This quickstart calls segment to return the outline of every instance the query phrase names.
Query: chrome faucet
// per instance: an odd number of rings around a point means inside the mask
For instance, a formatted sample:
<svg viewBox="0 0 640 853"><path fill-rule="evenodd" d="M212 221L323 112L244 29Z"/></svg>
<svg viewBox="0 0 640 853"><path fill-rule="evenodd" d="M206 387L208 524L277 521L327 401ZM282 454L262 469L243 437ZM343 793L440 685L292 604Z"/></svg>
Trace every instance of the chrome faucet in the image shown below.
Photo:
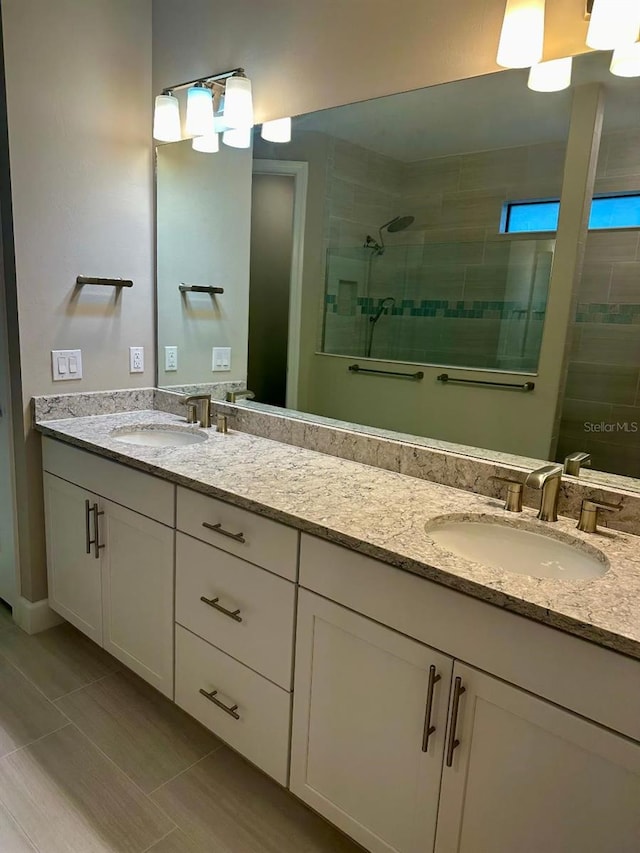
<svg viewBox="0 0 640 853"><path fill-rule="evenodd" d="M554 464L544 466L529 473L525 481L525 485L542 491L540 507L537 517L542 521L555 522L558 518L557 513L559 493L563 470L563 466Z"/></svg>
<svg viewBox="0 0 640 853"><path fill-rule="evenodd" d="M188 414L187 419L189 423L193 423L197 418L201 427L206 428L211 428L211 394L203 394L201 395L195 395L186 397L183 402L187 407ZM192 417L195 411L196 418Z"/></svg>
<svg viewBox="0 0 640 853"><path fill-rule="evenodd" d="M567 455L564 461L564 474L579 477L581 465L590 465L592 460L590 453L577 451Z"/></svg>
<svg viewBox="0 0 640 853"><path fill-rule="evenodd" d="M247 389L246 390L232 391L228 391L225 396L226 402L235 403L241 399L245 399L250 400L255 399L255 393Z"/></svg>

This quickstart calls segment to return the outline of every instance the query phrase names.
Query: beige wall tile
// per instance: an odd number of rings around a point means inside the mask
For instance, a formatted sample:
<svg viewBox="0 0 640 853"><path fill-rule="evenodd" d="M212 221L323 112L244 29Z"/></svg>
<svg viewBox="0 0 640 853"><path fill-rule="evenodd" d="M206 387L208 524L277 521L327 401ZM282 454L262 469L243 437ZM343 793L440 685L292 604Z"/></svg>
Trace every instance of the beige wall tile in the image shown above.
<svg viewBox="0 0 640 853"><path fill-rule="evenodd" d="M589 363L571 363L569 367L566 388L566 396L575 399L631 405L635 404L640 372L640 368L631 366L607 365L601 365Z"/></svg>
<svg viewBox="0 0 640 853"><path fill-rule="evenodd" d="M640 303L640 262L617 262L613 264L610 294L610 301L613 303Z"/></svg>
<svg viewBox="0 0 640 853"><path fill-rule="evenodd" d="M527 147L517 147L476 153L461 157L459 190L481 190L486 191L492 188L503 188L510 185L522 182L526 178L529 152Z"/></svg>

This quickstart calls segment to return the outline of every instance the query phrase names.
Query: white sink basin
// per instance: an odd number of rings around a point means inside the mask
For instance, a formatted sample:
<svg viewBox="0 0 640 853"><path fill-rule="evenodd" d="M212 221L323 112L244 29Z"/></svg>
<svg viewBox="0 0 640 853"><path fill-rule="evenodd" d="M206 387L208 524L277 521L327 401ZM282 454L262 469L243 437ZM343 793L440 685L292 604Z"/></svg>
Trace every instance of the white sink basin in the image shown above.
<svg viewBox="0 0 640 853"><path fill-rule="evenodd" d="M122 428L112 431L111 436L114 440L134 445L150 447L172 447L185 446L200 443L207 440L208 435L188 428L156 426L152 426Z"/></svg>
<svg viewBox="0 0 640 853"><path fill-rule="evenodd" d="M537 578L572 580L592 579L604 575L608 567L606 560L597 550L580 542L578 547L572 544L569 536L567 542L526 529L490 521L447 520L427 526L427 534L437 545L465 559L491 567Z"/></svg>

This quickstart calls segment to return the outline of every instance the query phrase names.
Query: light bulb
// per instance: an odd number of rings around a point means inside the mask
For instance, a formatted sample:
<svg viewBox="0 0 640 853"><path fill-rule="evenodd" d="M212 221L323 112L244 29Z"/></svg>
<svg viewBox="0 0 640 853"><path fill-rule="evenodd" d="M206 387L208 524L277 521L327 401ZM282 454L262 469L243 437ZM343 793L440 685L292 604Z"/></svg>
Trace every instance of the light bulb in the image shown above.
<svg viewBox="0 0 640 853"><path fill-rule="evenodd" d="M507 0L496 61L498 65L508 68L521 68L530 67L540 62L543 54L544 30L544 17L545 5L544 0Z"/></svg>
<svg viewBox="0 0 640 853"><path fill-rule="evenodd" d="M164 93L156 97L155 102L153 129L153 138L162 142L173 142L181 140L181 129L180 122L179 101L170 93Z"/></svg>
<svg viewBox="0 0 640 853"><path fill-rule="evenodd" d="M214 124L213 101L210 89L203 86L192 86L187 91L187 104L185 128L187 135L192 137L201 136L208 136L214 133Z"/></svg>
<svg viewBox="0 0 640 853"><path fill-rule="evenodd" d="M637 0L594 0L585 44L596 50L612 50L627 45L631 45L636 41L640 24L640 5Z"/></svg>
<svg viewBox="0 0 640 853"><path fill-rule="evenodd" d="M224 101L224 121L227 128L231 129L252 128L254 123L251 80L242 76L231 76L226 82Z"/></svg>
<svg viewBox="0 0 640 853"><path fill-rule="evenodd" d="M219 136L216 132L208 135L196 137L192 138L192 146L193 150L204 153L215 153L219 151Z"/></svg>
<svg viewBox="0 0 640 853"><path fill-rule="evenodd" d="M537 64L531 67L528 82L528 87L532 90L540 92L552 92L564 90L570 86L572 69L572 57L567 57Z"/></svg>
<svg viewBox="0 0 640 853"><path fill-rule="evenodd" d="M614 75L622 77L636 77L640 76L640 42L636 42L632 44L622 47L618 47L613 53L610 69Z"/></svg>
<svg viewBox="0 0 640 853"><path fill-rule="evenodd" d="M252 135L252 131L250 127L245 128L224 130L223 137L224 144L231 147L244 149L251 147Z"/></svg>
<svg viewBox="0 0 640 853"><path fill-rule="evenodd" d="M287 143L291 141L291 118L287 117L266 122L262 125L261 135L264 140L277 143Z"/></svg>

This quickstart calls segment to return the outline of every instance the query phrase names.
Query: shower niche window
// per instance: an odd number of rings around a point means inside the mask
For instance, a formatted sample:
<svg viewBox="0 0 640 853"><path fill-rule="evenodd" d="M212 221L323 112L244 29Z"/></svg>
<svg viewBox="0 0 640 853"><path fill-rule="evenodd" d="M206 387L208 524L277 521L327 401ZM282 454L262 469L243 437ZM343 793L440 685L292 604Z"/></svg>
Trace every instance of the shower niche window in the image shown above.
<svg viewBox="0 0 640 853"><path fill-rule="evenodd" d="M411 232L409 217L399 217L382 227L377 235L368 235L363 246L327 248L322 346L322 353L388 361L532 373L537 372L555 243L553 239L504 239L450 243L419 242L420 232ZM385 229L392 234L396 230L405 230L402 244L390 245Z"/></svg>

